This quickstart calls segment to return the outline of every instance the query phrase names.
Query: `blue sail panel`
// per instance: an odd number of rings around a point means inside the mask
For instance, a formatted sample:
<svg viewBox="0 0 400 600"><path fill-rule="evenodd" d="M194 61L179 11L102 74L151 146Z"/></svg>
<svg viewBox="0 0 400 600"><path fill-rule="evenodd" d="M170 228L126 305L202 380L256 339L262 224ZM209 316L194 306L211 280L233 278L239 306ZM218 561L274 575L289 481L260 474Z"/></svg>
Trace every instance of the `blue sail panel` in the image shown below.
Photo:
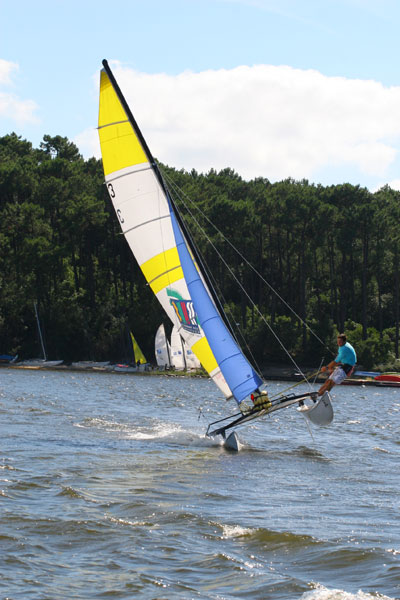
<svg viewBox="0 0 400 600"><path fill-rule="evenodd" d="M177 248L186 283L200 323L217 362L238 404L261 385L262 381L245 357L228 330L214 304L199 274L191 256L173 211L171 207L171 217Z"/></svg>

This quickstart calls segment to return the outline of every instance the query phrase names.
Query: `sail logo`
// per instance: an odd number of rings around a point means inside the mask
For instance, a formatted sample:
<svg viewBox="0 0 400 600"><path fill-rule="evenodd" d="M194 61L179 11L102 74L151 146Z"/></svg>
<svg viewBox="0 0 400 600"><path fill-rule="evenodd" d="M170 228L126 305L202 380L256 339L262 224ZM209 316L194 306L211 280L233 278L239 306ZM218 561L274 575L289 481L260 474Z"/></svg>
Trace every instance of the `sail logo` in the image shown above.
<svg viewBox="0 0 400 600"><path fill-rule="evenodd" d="M179 322L183 329L191 333L198 334L201 332L197 323L197 317L191 300L186 300L174 298L170 298L170 303L173 307L178 318Z"/></svg>

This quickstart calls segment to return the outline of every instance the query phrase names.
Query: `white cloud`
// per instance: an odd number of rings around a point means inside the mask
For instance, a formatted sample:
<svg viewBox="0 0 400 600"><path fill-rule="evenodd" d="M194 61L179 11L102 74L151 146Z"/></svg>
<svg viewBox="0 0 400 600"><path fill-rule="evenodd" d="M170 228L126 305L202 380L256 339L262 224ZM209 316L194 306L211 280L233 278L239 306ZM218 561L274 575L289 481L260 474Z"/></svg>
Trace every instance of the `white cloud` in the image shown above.
<svg viewBox="0 0 400 600"><path fill-rule="evenodd" d="M123 67L117 63L113 67L114 74L153 153L159 160L177 168L195 169L201 172L230 167L246 178L262 176L274 181L288 177L311 179L321 169L346 167L370 176L384 178L396 157L400 140L400 121L398 114L400 103L400 87L387 88L378 82L325 76L316 71L295 69L287 66L241 66L230 70L206 71L198 73L184 72L176 76L142 73Z"/></svg>
<svg viewBox="0 0 400 600"><path fill-rule="evenodd" d="M24 100L19 98L15 93L8 91L2 91L0 88L0 118L5 118L13 120L20 125L26 123L36 123L38 119L35 114L38 107L36 103L32 100ZM0 58L0 87L8 87L12 86L12 76L14 72L18 70L18 65Z"/></svg>
<svg viewBox="0 0 400 600"><path fill-rule="evenodd" d="M378 184L374 186L374 188L370 191L375 192L379 190L386 185L387 185L392 189L398 191L400 191L400 179L397 179L386 182L381 182Z"/></svg>
<svg viewBox="0 0 400 600"><path fill-rule="evenodd" d="M18 69L18 65L0 58L0 84L3 85L10 85L11 83L11 74L14 70Z"/></svg>
<svg viewBox="0 0 400 600"><path fill-rule="evenodd" d="M93 128L89 128L75 136L73 140L80 152L85 158L89 158L94 156L100 159L101 153L99 141L97 130Z"/></svg>

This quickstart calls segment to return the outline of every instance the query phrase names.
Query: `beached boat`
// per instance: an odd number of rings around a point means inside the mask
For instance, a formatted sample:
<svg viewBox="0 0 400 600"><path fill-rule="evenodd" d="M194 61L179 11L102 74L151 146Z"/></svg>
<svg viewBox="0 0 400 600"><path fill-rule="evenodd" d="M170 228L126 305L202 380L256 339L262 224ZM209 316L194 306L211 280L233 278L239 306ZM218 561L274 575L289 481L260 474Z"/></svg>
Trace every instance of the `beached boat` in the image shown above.
<svg viewBox="0 0 400 600"><path fill-rule="evenodd" d="M49 368L58 366L62 364L64 360L48 360L40 320L37 306L37 302L34 302L34 308L37 327L40 344L42 352L42 358L35 358L23 360L18 362L15 366L26 368L36 369L43 368Z"/></svg>
<svg viewBox="0 0 400 600"><path fill-rule="evenodd" d="M174 369L180 371L186 370L186 366L185 353L182 339L179 333L178 329L175 324L171 333L171 340L170 344L171 354L171 362Z"/></svg>
<svg viewBox="0 0 400 600"><path fill-rule="evenodd" d="M71 367L74 369L81 370L104 370L110 367L110 361L79 361L71 363Z"/></svg>
<svg viewBox="0 0 400 600"><path fill-rule="evenodd" d="M400 387L400 373L383 373L374 377L374 381L379 385L383 386Z"/></svg>
<svg viewBox="0 0 400 600"><path fill-rule="evenodd" d="M161 324L157 330L155 337L155 355L157 366L161 369L169 369L171 366L171 354L170 345L166 336L164 324Z"/></svg>

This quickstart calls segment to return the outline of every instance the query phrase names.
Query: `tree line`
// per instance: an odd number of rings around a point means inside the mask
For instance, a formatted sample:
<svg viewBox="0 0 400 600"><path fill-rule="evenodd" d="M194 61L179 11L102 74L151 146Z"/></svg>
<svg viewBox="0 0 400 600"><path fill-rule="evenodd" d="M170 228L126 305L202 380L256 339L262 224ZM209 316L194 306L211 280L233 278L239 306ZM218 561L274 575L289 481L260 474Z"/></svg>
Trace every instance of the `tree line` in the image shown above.
<svg viewBox="0 0 400 600"><path fill-rule="evenodd" d="M231 169L202 174L159 166L208 268L229 317L248 344L258 364L288 361L286 350L301 364L318 365L322 358L331 360L337 332L345 331L358 352L360 363L366 368L399 367L400 243L400 193L386 186L373 194L363 187L346 184L326 187L289 179L274 184L263 178L245 181ZM124 239L105 187L101 161L82 158L77 147L66 138L45 136L39 148L13 133L0 138L0 353L17 353L24 359L40 354L33 303L37 302L49 357L67 360L128 360L129 354L128 333L131 329L148 359L153 361L155 332L165 315L151 292Z"/></svg>

